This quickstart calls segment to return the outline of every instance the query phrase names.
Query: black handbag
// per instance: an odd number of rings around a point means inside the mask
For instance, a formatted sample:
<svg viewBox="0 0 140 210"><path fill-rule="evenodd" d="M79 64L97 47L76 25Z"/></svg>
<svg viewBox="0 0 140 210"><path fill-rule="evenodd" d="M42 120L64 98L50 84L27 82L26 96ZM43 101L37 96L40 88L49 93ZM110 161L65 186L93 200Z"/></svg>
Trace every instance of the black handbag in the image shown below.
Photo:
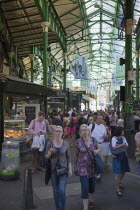
<svg viewBox="0 0 140 210"><path fill-rule="evenodd" d="M104 172L104 163L100 156L101 155L96 154L94 158L95 158L95 161L96 173L99 174Z"/></svg>
<svg viewBox="0 0 140 210"><path fill-rule="evenodd" d="M45 183L47 186L49 182L51 177L51 162L50 157L47 161L45 175Z"/></svg>
<svg viewBox="0 0 140 210"><path fill-rule="evenodd" d="M51 158L50 158L46 160L46 165L45 178L45 183L47 186L49 182L51 177ZM51 145L50 147L52 147L52 142Z"/></svg>
<svg viewBox="0 0 140 210"><path fill-rule="evenodd" d="M57 176L67 175L68 171L67 168L58 168L57 170L56 168Z"/></svg>
<svg viewBox="0 0 140 210"><path fill-rule="evenodd" d="M99 174L104 172L104 163L102 159L99 154L98 154L94 155L94 156L96 168L96 173ZM93 144L94 144L94 140L95 140L93 136L92 139Z"/></svg>

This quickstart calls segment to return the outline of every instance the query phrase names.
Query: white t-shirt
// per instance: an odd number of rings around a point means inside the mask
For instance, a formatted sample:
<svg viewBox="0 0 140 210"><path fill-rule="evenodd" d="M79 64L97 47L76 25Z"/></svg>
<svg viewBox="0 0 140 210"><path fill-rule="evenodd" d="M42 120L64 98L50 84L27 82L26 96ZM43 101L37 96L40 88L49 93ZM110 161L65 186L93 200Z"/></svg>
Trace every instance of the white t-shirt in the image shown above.
<svg viewBox="0 0 140 210"><path fill-rule="evenodd" d="M72 114L72 111L70 111L68 112L69 116L70 118Z"/></svg>
<svg viewBox="0 0 140 210"><path fill-rule="evenodd" d="M84 117L87 121L88 116L89 115L84 115Z"/></svg>
<svg viewBox="0 0 140 210"><path fill-rule="evenodd" d="M118 122L118 124L116 125L123 127L124 127L124 120L123 119L119 119Z"/></svg>
<svg viewBox="0 0 140 210"><path fill-rule="evenodd" d="M112 139L112 147L116 147L116 145L117 141L118 141L116 137L114 136ZM123 136L122 135L123 143L127 143L125 144L128 145L126 138Z"/></svg>
<svg viewBox="0 0 140 210"><path fill-rule="evenodd" d="M95 126L94 129L91 134L91 137L94 137L97 141L98 143L102 143L104 140L104 135L108 134L107 133L105 126L103 124L97 125L95 122ZM91 131L92 129L93 124L90 124L89 127Z"/></svg>

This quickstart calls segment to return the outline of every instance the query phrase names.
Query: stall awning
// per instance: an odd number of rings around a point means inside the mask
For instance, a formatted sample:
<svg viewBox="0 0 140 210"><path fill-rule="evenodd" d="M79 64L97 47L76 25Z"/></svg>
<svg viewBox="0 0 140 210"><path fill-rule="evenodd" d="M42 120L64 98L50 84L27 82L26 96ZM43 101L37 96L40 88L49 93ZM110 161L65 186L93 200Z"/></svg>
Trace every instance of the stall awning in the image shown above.
<svg viewBox="0 0 140 210"><path fill-rule="evenodd" d="M54 91L53 90L41 85L36 84L16 77L2 74L0 74L0 83L1 89L0 87L0 92L3 92L8 94L17 95L22 95L26 96L31 95L41 97L48 97L52 95Z"/></svg>

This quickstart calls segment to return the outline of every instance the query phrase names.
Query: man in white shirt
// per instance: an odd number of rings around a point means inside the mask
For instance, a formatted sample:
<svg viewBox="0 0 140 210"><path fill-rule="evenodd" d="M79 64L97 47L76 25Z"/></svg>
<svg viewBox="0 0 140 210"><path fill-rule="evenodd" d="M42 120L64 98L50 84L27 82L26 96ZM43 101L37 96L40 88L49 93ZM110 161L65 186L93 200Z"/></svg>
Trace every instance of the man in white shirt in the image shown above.
<svg viewBox="0 0 140 210"><path fill-rule="evenodd" d="M102 143L104 140L104 136L108 135L107 134L105 126L102 124L102 120L103 120L102 116L99 115L94 117L94 122L95 126L92 132L92 128L93 124L90 124L89 127L92 133L91 132L91 137L94 137L97 141L99 144L103 144Z"/></svg>

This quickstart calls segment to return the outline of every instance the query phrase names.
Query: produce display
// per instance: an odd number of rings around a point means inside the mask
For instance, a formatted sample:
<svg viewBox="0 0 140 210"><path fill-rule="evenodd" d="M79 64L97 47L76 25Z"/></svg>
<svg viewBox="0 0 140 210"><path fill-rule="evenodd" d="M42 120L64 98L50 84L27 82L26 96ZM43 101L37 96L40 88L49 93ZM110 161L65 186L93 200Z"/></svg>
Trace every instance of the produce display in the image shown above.
<svg viewBox="0 0 140 210"><path fill-rule="evenodd" d="M27 132L26 131L16 130L5 130L4 133L4 138L14 138L27 136Z"/></svg>

